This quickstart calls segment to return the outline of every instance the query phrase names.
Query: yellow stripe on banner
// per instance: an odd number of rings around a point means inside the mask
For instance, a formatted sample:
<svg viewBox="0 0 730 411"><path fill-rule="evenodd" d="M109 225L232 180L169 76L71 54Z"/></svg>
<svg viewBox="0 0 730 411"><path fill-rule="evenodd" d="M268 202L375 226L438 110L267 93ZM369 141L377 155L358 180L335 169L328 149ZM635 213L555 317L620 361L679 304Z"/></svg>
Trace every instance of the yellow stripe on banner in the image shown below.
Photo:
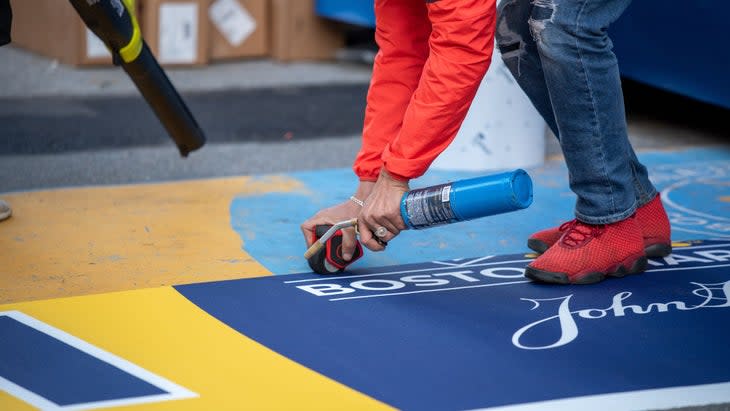
<svg viewBox="0 0 730 411"><path fill-rule="evenodd" d="M231 226L230 206L234 197L271 192L286 192L300 189L302 183L287 177L272 178L264 180L242 177L156 184L83 188L8 194L1 196L13 206L13 217L0 224L0 303L5 303L187 283L266 275L270 272L241 249L246 246Z"/></svg>
<svg viewBox="0 0 730 411"><path fill-rule="evenodd" d="M0 311L17 310L106 350L198 394L196 398L124 407L123 409L167 410L242 410L246 409L311 410L370 410L391 409L386 405L311 370L280 355L237 332L204 312L171 287L158 288L0 306ZM8 396L0 396L0 409L11 410L16 403L6 401Z"/></svg>
<svg viewBox="0 0 730 411"><path fill-rule="evenodd" d="M0 410L15 411L33 411L37 409L24 402L0 390Z"/></svg>

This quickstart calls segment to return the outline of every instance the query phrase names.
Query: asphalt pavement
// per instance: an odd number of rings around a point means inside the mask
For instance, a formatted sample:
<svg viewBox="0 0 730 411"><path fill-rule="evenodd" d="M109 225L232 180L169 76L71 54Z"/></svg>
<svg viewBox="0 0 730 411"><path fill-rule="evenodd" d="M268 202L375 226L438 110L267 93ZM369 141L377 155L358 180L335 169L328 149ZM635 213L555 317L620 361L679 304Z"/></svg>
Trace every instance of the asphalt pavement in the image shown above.
<svg viewBox="0 0 730 411"><path fill-rule="evenodd" d="M185 159L180 158L174 144L120 68L74 68L10 47L0 48L0 162L0 192L83 185L112 184L287 172L350 166L359 146L370 68L364 65L332 62L312 62L285 64L262 60L217 64L202 68L168 68L168 74L185 99L207 136L207 146ZM627 80L625 87L630 136L637 150L728 144L727 110L640 85ZM559 157L560 151L555 139L548 135L546 157Z"/></svg>

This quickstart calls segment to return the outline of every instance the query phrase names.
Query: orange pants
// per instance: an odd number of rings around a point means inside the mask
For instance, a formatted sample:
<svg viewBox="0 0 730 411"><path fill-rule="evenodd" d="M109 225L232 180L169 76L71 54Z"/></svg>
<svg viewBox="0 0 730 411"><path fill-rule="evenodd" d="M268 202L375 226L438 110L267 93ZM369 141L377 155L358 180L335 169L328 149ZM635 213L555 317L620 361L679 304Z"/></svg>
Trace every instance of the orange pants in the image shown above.
<svg viewBox="0 0 730 411"><path fill-rule="evenodd" d="M362 181L376 181L382 166L396 178L409 179L422 175L434 160L451 142L458 131L491 60L496 16L495 0L375 0L376 30L375 38L380 50L376 56L371 83L368 93L361 149L352 168Z"/></svg>

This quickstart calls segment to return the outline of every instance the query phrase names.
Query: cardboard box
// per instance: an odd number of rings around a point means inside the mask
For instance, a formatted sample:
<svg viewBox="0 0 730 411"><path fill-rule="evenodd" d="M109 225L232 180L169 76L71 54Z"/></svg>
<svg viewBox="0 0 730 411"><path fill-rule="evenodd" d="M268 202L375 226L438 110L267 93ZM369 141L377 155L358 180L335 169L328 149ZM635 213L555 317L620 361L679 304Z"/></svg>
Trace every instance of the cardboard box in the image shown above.
<svg viewBox="0 0 730 411"><path fill-rule="evenodd" d="M104 45L86 26L68 1L50 0L12 0L11 5L13 13L12 36L13 44L44 56L56 59L63 63L73 65L112 65L111 55Z"/></svg>
<svg viewBox="0 0 730 411"><path fill-rule="evenodd" d="M314 10L314 0L271 0L271 10L272 56L277 59L283 61L326 59L334 58L336 51L344 46L344 33L336 23L318 17Z"/></svg>
<svg viewBox="0 0 730 411"><path fill-rule="evenodd" d="M147 43L161 65L202 65L208 62L208 48L209 26L207 12L211 0L144 0L144 7L142 11L143 35Z"/></svg>
<svg viewBox="0 0 730 411"><path fill-rule="evenodd" d="M248 57L257 57L269 55L269 30L270 8L269 0L212 0L208 10L209 20L211 24L209 46L210 59L221 60Z"/></svg>

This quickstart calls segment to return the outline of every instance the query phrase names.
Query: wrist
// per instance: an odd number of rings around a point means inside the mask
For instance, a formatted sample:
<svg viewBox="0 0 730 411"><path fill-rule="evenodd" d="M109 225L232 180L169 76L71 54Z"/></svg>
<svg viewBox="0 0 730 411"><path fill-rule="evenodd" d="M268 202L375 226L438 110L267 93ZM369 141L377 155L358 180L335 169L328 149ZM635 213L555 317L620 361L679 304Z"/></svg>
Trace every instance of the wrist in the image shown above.
<svg viewBox="0 0 730 411"><path fill-rule="evenodd" d="M409 178L398 175L390 172L384 167L380 170L380 175L379 179L385 180L393 185L402 186L408 189L409 185Z"/></svg>
<svg viewBox="0 0 730 411"><path fill-rule="evenodd" d="M361 181L356 191L353 196L357 199L363 201L369 196L372 191L376 181Z"/></svg>

